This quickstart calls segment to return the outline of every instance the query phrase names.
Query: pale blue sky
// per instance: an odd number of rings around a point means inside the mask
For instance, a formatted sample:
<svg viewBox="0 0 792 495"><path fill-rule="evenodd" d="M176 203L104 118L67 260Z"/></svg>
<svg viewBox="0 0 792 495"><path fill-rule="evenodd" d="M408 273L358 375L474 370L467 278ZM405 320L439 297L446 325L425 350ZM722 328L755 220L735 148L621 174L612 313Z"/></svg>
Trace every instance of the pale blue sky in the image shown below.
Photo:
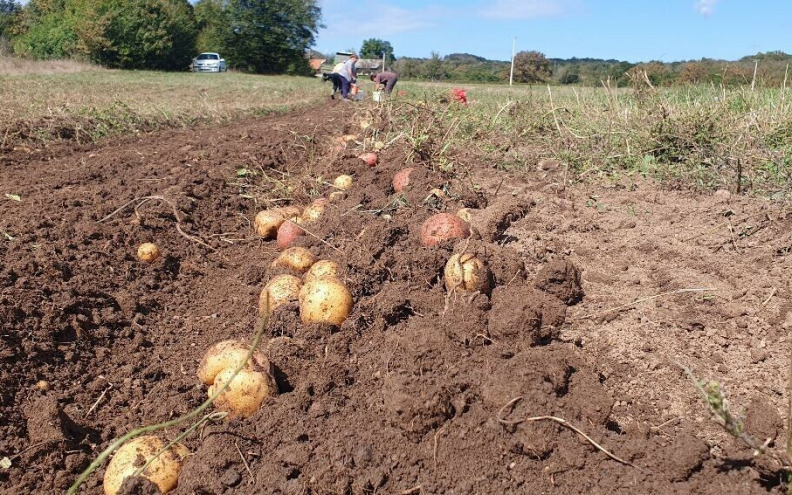
<svg viewBox="0 0 792 495"><path fill-rule="evenodd" d="M358 51L364 39L379 38L391 42L396 56L429 57L432 50L443 55L454 53L468 53L495 60L510 60L512 41L516 36L516 50L537 50L552 58L611 58L633 62L656 60L667 62L705 58L732 60L759 52L778 50L792 53L792 1L788 0L389 0L318 0L326 28L320 30L315 48L325 54L352 48Z"/></svg>

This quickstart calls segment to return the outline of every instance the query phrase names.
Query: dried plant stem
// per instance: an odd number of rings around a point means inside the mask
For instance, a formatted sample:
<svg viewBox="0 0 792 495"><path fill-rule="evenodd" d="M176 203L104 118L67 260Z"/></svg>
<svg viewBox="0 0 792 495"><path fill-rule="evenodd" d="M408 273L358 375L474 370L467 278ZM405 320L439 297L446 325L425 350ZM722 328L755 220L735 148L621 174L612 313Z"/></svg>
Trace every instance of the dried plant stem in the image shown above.
<svg viewBox="0 0 792 495"><path fill-rule="evenodd" d="M523 399L523 396L516 397L500 408L496 415L496 419L503 425L512 426L528 422L545 421L553 421L573 431L584 438L593 446L605 454L612 459L620 463L643 471L643 469L634 464L619 457L607 450L578 428L572 425L562 418L553 416L538 416L509 421L503 418L502 415L506 409L512 407L518 402Z"/></svg>
<svg viewBox="0 0 792 495"><path fill-rule="evenodd" d="M93 472L108 459L113 452L130 440L144 434L149 433L176 426L200 416L228 387L238 373L245 367L255 351L268 325L269 311L266 311L264 315L259 319L251 345L245 360L240 363L223 386L219 387L217 391L196 409L178 418L168 421L135 429L124 435L109 445L83 472L69 489L66 495L73 495ZM210 414L200 420L187 431L190 432L206 421Z"/></svg>

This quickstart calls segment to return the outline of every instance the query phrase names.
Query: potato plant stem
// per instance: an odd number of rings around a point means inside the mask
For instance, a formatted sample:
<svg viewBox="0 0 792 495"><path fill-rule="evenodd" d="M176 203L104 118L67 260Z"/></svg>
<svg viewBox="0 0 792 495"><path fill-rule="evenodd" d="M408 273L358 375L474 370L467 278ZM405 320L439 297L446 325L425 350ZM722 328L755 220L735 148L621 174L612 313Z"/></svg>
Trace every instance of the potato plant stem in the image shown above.
<svg viewBox="0 0 792 495"><path fill-rule="evenodd" d="M256 332L245 360L236 367L229 380L210 397L196 409L178 418L157 424L138 428L127 433L108 446L88 467L68 490L66 495L74 495L87 478L115 451L128 441L145 433L150 433L175 426L195 418L202 414L230 384L235 376L245 367L255 351L268 325L269 310L267 301L267 310L257 323ZM207 418L203 418L198 424L204 422Z"/></svg>

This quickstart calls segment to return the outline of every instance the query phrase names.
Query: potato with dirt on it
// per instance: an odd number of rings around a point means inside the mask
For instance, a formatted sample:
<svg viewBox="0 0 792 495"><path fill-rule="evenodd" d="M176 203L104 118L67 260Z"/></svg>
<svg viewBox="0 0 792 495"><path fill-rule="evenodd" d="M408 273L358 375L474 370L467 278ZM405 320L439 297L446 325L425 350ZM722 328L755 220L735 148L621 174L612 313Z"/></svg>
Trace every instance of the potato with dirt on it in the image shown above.
<svg viewBox="0 0 792 495"><path fill-rule="evenodd" d="M317 198L311 205L305 208L301 216L302 221L307 223L314 222L320 219L323 214L328 203L328 198Z"/></svg>
<svg viewBox="0 0 792 495"><path fill-rule="evenodd" d="M298 219L287 220L282 223L277 232L277 244L280 249L287 249L296 241L299 236L304 235L304 231L298 224Z"/></svg>
<svg viewBox="0 0 792 495"><path fill-rule="evenodd" d="M470 234L469 224L456 215L445 213L439 213L428 218L422 225L420 233L420 239L423 246L428 247L434 247L446 241L469 238Z"/></svg>
<svg viewBox="0 0 792 495"><path fill-rule="evenodd" d="M352 187L353 183L353 177L346 174L342 174L335 178L333 182L333 186L337 189L343 191L347 191Z"/></svg>
<svg viewBox="0 0 792 495"><path fill-rule="evenodd" d="M306 324L323 323L339 326L344 322L350 313L353 305L352 296L347 287L340 281L331 277L315 278L306 281L300 291L299 298L299 304L301 321Z"/></svg>
<svg viewBox="0 0 792 495"><path fill-rule="evenodd" d="M165 448L166 443L158 437L153 435L148 435L135 438L122 445L117 451L111 460L105 472L103 483L105 495L117 495L125 479L131 476L147 462ZM140 475L155 484L161 493L166 493L173 489L177 484L182 461L190 453L182 444L175 444L156 458Z"/></svg>
<svg viewBox="0 0 792 495"><path fill-rule="evenodd" d="M300 215L300 209L291 205L286 207L272 208L258 212L254 220L254 231L265 239L270 239L276 237L279 227L288 219L294 218Z"/></svg>
<svg viewBox="0 0 792 495"><path fill-rule="evenodd" d="M146 263L152 263L158 259L162 255L157 245L153 243L148 242L142 244L138 247L137 254L139 259Z"/></svg>
<svg viewBox="0 0 792 495"><path fill-rule="evenodd" d="M286 268L301 274L306 272L317 261L315 256L309 249L302 247L292 247L285 250L272 262L271 267L274 268Z"/></svg>
<svg viewBox="0 0 792 495"><path fill-rule="evenodd" d="M227 368L236 369L240 364L244 363L250 351L250 345L237 340L230 339L218 342L208 349L198 367L197 374L199 379L206 385L212 385L215 381L216 377L222 370ZM256 349L246 367L253 369L257 366L264 367L268 365L266 358Z"/></svg>
<svg viewBox="0 0 792 495"><path fill-rule="evenodd" d="M459 291L468 292L481 292L485 294L489 293L491 288L491 275L485 263L475 255L470 253L453 254L448 261L444 270L445 286L449 292Z"/></svg>
<svg viewBox="0 0 792 495"><path fill-rule="evenodd" d="M401 170L396 173L393 178L392 183L393 188L396 193L402 192L410 183L410 176L414 169L413 167L409 167Z"/></svg>
<svg viewBox="0 0 792 495"><path fill-rule="evenodd" d="M276 393L274 381L270 374L243 367L232 379L235 368L225 368L216 375L214 382L208 389L208 396L212 396L225 385L229 384L227 388L220 394L214 402L215 408L229 413L228 418L249 417L257 411L266 398Z"/></svg>
<svg viewBox="0 0 792 495"><path fill-rule="evenodd" d="M470 223L471 223L474 210L475 209L467 208L461 208L461 209L457 211L457 216L464 220L465 222Z"/></svg>
<svg viewBox="0 0 792 495"><path fill-rule="evenodd" d="M297 276L286 274L282 274L275 277L267 283L260 295L259 304L259 315L263 316L274 311L278 308L293 301L297 301L300 288L302 284L301 280Z"/></svg>
<svg viewBox="0 0 792 495"><path fill-rule="evenodd" d="M340 271L340 267L337 262L330 260L319 260L310 267L304 276L306 282L313 279L326 278L338 278Z"/></svg>

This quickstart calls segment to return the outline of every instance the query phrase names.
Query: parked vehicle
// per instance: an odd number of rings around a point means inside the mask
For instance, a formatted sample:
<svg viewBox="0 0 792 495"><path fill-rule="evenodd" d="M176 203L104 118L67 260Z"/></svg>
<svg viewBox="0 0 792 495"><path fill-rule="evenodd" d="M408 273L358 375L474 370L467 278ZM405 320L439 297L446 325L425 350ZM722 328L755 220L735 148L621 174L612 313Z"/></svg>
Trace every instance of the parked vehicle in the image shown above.
<svg viewBox="0 0 792 495"><path fill-rule="evenodd" d="M227 72L227 65L225 60L217 53L209 52L199 54L195 59L194 57L192 67L193 72Z"/></svg>

